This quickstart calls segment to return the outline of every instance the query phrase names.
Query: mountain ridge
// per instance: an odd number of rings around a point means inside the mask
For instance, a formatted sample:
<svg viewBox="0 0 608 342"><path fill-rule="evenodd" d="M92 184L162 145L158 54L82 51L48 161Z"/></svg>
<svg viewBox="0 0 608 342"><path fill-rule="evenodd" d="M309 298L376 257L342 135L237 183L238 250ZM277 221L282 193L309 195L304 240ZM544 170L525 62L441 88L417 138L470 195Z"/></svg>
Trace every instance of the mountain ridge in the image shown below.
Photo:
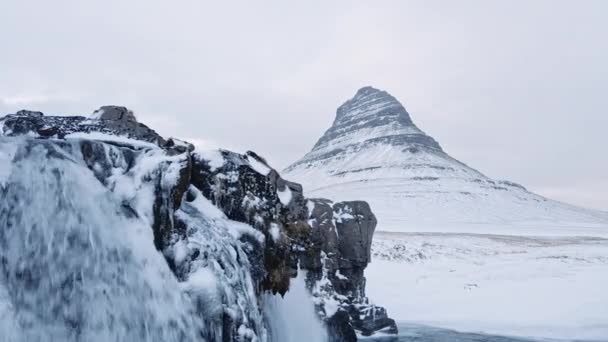
<svg viewBox="0 0 608 342"><path fill-rule="evenodd" d="M387 92L367 85L358 90L353 97L337 108L335 120L310 151L283 171L285 177L303 184L310 195L333 198L360 198L369 202L378 216L380 230L397 231L415 231L420 230L443 231L448 226L468 225L471 232L504 232L509 230L495 228L516 225L537 232L534 227L568 227L581 226L585 228L600 226L608 229L608 213L582 208L552 200L529 191L523 186L507 180L495 180L449 155L434 138L418 128L405 108L398 100Z"/></svg>

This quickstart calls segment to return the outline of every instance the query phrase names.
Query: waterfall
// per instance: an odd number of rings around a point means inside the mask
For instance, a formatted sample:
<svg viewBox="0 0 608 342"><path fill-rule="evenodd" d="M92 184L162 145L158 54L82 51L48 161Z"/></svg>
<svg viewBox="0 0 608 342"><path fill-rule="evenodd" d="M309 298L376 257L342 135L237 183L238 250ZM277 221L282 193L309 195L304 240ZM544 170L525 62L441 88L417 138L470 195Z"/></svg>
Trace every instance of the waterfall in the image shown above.
<svg viewBox="0 0 608 342"><path fill-rule="evenodd" d="M115 195L104 187L78 158L79 149L48 142L32 142L28 144L0 139L0 151L4 151L0 161L5 161L8 154L15 154L10 171L4 168L0 185L0 312L0 338L3 342L50 341L130 342L156 341L171 342L200 341L201 327L190 302L179 289L179 285L162 256L154 247L151 229L132 213L125 209ZM6 144L20 144L16 150Z"/></svg>
<svg viewBox="0 0 608 342"><path fill-rule="evenodd" d="M312 298L307 289L305 283L306 272L299 269L297 277L291 280L290 288L284 297L278 295L265 294L263 300L263 306L268 328L271 338L271 342L324 342L328 341L327 333L325 328L316 314Z"/></svg>
<svg viewBox="0 0 608 342"><path fill-rule="evenodd" d="M214 342L222 340L227 316L237 328L233 340L257 342L322 342L328 341L325 329L315 312L315 306L305 284L305 271L299 271L285 297L266 294L258 299L245 245L238 238L243 234L262 234L250 227L230 220L200 194L182 204L176 215L187 228L187 240L179 241L171 251L178 255L200 255L191 259L179 282L169 267L165 258L155 247L153 234L145 207L152 207L155 198L153 192L126 177L146 178L144 173L132 175L121 166L131 163L131 171L139 169L141 163L150 168L165 160L142 152L126 163L115 146L98 143L102 153L93 166L86 164L79 141L19 139L0 137L0 342ZM189 258L181 256L173 259L183 262ZM106 166L106 156L112 163Z"/></svg>

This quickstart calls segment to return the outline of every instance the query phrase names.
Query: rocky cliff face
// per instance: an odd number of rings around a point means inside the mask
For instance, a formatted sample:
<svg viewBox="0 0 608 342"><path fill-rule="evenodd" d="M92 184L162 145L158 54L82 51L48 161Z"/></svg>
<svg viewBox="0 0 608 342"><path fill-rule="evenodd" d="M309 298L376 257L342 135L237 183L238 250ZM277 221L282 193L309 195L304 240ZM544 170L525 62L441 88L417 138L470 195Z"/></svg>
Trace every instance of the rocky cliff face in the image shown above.
<svg viewBox="0 0 608 342"><path fill-rule="evenodd" d="M265 341L271 339L260 303L264 293L285 294L299 269L306 270L306 281L320 318L324 320L332 341L356 341L356 334L370 335L378 331L396 333L396 326L383 309L370 304L366 298L363 272L370 260L371 241L376 224L375 217L366 202L337 202L305 198L301 185L284 179L259 156L251 151L243 155L228 151L199 151L185 141L164 138L136 120L132 112L123 107L105 106L88 118L43 116L40 112L23 111L0 118L0 192L5 199L0 206L0 270L0 315L9 318L5 331L13 331L10 341L42 340L47 337L68 341L125 341L148 340L179 341ZM166 316L149 320L157 314L153 305L159 305ZM49 293L52 314L45 315ZM97 298L96 308L89 305L90 298ZM140 276L138 268L153 268ZM56 249L57 241L66 241L62 248ZM122 242L121 233L133 237Z"/></svg>

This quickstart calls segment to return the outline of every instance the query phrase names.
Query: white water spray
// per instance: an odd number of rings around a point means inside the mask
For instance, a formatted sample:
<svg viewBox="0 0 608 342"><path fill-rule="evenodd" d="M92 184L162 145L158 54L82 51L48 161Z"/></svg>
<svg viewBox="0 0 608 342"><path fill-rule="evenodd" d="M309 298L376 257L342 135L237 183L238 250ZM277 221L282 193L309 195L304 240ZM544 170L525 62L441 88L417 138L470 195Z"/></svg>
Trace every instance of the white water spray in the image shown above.
<svg viewBox="0 0 608 342"><path fill-rule="evenodd" d="M0 279L0 342L56 341L75 342L128 342L158 341L169 342L200 341L201 327L188 299L179 291L178 283L163 258L154 248L151 229L140 220L126 213L115 196L105 188L78 159L69 145L60 147L50 141L20 145L10 171L5 170L0 188ZM6 151L6 141L0 140L0 150Z"/></svg>
<svg viewBox="0 0 608 342"><path fill-rule="evenodd" d="M305 286L305 271L299 269L297 278L292 279L289 290L284 296L267 294L263 297L264 305L264 310L267 321L269 332L271 336L271 342L324 342L328 341L326 330L315 312L315 310L312 298Z"/></svg>

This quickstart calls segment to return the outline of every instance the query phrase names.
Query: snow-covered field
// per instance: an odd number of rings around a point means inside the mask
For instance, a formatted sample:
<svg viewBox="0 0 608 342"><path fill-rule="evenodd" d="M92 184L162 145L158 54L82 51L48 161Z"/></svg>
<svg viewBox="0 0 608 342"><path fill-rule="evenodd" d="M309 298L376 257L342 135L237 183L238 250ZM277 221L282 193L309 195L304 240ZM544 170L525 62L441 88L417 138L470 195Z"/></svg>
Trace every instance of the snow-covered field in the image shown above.
<svg viewBox="0 0 608 342"><path fill-rule="evenodd" d="M414 124L409 114L396 98L375 88L364 87L337 109L335 121L309 153L284 170L283 176L304 186L306 196L330 198L334 200L366 200L379 221L377 230L392 233L376 233L373 246L373 260L366 271L368 297L386 308L395 320L472 332L481 332L542 338L608 340L608 212L585 209L540 196L513 182L492 179L447 154L433 138L427 135Z"/></svg>
<svg viewBox="0 0 608 342"><path fill-rule="evenodd" d="M523 337L608 341L608 239L599 237L531 237L500 235L430 233L393 233L377 232L374 238L372 262L366 271L368 296L375 302L386 307L392 317L399 321L410 322L471 332L480 332Z"/></svg>

